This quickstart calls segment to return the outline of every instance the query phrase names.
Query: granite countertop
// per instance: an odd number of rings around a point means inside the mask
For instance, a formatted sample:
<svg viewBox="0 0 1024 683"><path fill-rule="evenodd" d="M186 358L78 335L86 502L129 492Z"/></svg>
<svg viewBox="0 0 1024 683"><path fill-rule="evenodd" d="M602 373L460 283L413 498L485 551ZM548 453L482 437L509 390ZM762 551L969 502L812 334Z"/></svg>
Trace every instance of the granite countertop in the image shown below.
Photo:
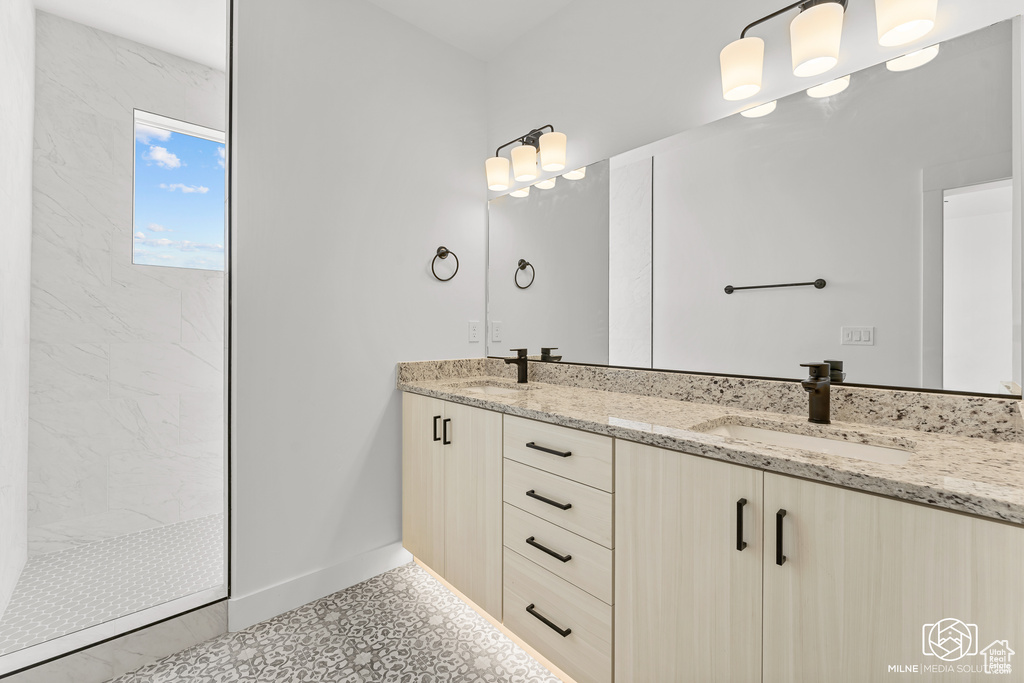
<svg viewBox="0 0 1024 683"><path fill-rule="evenodd" d="M400 390L619 438L803 478L1024 525L1024 444L845 422L817 426L798 416L681 401L665 398L532 382L524 389L504 378L476 376L472 378L398 382ZM703 433L726 422L902 449L911 452L908 462L897 466L758 443ZM481 394L483 385L497 385L508 389L502 394Z"/></svg>

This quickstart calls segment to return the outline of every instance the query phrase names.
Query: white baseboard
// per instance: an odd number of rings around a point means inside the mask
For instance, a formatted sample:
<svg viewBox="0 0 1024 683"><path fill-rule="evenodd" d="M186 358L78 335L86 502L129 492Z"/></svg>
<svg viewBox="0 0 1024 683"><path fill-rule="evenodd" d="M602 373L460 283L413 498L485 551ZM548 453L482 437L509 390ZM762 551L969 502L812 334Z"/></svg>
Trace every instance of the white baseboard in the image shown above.
<svg viewBox="0 0 1024 683"><path fill-rule="evenodd" d="M354 585L394 568L412 562L413 556L403 548L400 541L362 554L343 562L244 596L233 596L228 602L228 627L230 631L238 631L330 594Z"/></svg>

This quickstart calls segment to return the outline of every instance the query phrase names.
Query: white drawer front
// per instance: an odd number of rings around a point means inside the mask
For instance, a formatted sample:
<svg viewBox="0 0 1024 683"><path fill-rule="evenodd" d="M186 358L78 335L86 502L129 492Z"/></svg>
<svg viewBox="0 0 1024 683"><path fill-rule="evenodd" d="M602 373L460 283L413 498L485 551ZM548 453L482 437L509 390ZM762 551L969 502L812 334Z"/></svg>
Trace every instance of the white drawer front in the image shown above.
<svg viewBox="0 0 1024 683"><path fill-rule="evenodd" d="M612 676L612 607L506 548L504 554L504 625L580 683L610 683ZM554 628L570 632L564 636ZM549 620L550 625L540 619Z"/></svg>
<svg viewBox="0 0 1024 683"><path fill-rule="evenodd" d="M606 603L613 604L613 551L545 520L506 503L504 507L504 542L505 546L548 570Z"/></svg>
<svg viewBox="0 0 1024 683"><path fill-rule="evenodd" d="M504 501L608 548L613 548L613 494L608 493L528 466L512 460L504 459Z"/></svg>
<svg viewBox="0 0 1024 683"><path fill-rule="evenodd" d="M608 492L614 492L613 481L614 471L612 438L547 423L506 415L504 419L504 457L571 479Z"/></svg>

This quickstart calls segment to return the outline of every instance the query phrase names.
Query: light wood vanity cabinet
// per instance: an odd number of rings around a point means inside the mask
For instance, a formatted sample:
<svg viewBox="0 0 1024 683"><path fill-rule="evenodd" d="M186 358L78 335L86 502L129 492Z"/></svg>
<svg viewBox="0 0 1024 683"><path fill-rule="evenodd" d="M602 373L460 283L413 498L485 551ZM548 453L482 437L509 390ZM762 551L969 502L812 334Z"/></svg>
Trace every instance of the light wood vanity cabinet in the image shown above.
<svg viewBox="0 0 1024 683"><path fill-rule="evenodd" d="M403 546L499 621L502 615L502 543L501 458L502 416L498 413L412 394L406 392L403 397Z"/></svg>
<svg viewBox="0 0 1024 683"><path fill-rule="evenodd" d="M761 661L762 471L619 440L616 444L616 533L615 596L616 600L615 665L616 681L663 681L705 683L709 681L760 682Z"/></svg>
<svg viewBox="0 0 1024 683"><path fill-rule="evenodd" d="M977 625L978 651L997 639L1024 644L1024 528L655 448L619 441L616 445L616 681L652 680L793 683L885 681L892 677L889 665L950 663L922 655L924 626L951 618ZM737 501L744 497L743 550L738 549ZM941 678L955 681L990 680L986 673L970 672ZM967 657L951 664L982 667L981 655Z"/></svg>
<svg viewBox="0 0 1024 683"><path fill-rule="evenodd" d="M963 665L968 671L931 676L954 681L988 681L981 650L994 641L1006 641L1020 652L1024 644L1024 528L635 443L410 394L403 395L403 543L408 550L580 683L701 682L797 683L887 681L891 665ZM974 653L952 663L924 654L926 626L948 619L960 619L976 638ZM1012 662L1018 678L1023 660Z"/></svg>
<svg viewBox="0 0 1024 683"><path fill-rule="evenodd" d="M922 663L983 668L985 658L980 654L947 663L934 656L922 657L925 625L953 618L977 627L975 653L997 640L1005 640L1020 653L1024 644L1024 528L779 475L765 473L766 551L764 555L764 683L808 683L826 680L858 682L891 680L888 665ZM973 672L919 676L923 680L988 681L999 677ZM777 564L776 513L787 510L782 522L782 565ZM1013 661L1013 676L1001 677L1008 680L1021 677L1022 665Z"/></svg>

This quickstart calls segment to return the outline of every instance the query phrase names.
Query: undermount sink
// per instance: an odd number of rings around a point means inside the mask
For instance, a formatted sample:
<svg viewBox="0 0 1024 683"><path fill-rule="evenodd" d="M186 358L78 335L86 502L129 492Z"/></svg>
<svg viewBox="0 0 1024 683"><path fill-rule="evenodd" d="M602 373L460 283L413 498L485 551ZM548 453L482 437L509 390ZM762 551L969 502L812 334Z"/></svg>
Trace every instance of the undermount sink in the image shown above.
<svg viewBox="0 0 1024 683"><path fill-rule="evenodd" d="M515 395L521 393L524 389L509 386L487 385L474 386L464 387L464 391L471 393L477 393L489 395Z"/></svg>
<svg viewBox="0 0 1024 683"><path fill-rule="evenodd" d="M726 424L706 430L704 433L771 445L786 447L819 453L884 464L903 465L909 460L911 453L901 449L805 435L738 424Z"/></svg>

